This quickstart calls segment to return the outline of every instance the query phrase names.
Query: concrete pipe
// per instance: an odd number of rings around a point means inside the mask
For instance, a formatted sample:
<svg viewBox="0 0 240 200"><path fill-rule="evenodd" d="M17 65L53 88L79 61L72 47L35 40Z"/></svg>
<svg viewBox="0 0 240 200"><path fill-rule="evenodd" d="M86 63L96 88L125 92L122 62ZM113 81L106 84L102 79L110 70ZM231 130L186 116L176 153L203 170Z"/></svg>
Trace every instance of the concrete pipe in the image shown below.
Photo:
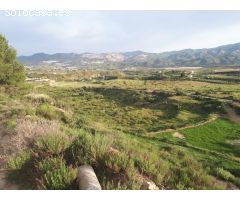
<svg viewBox="0 0 240 200"><path fill-rule="evenodd" d="M95 173L92 167L88 165L82 165L84 166L80 166L78 172L78 177L79 189L82 190L101 190L101 186Z"/></svg>

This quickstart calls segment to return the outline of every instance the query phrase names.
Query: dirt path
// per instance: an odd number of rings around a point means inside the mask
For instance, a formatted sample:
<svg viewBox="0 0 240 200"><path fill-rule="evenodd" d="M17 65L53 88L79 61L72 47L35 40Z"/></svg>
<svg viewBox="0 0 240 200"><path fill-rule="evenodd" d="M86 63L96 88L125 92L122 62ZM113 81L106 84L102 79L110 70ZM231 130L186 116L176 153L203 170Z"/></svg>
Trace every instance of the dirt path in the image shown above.
<svg viewBox="0 0 240 200"><path fill-rule="evenodd" d="M174 129L168 129L160 131L154 132L150 132L149 131L148 136L152 137L150 136L155 136L157 134L161 133L174 132L172 131L178 132L178 131L190 128L193 128L204 125L213 121L214 121L220 117L217 115L213 115L213 116L208 119L208 120L200 122L196 124L186 126Z"/></svg>
<svg viewBox="0 0 240 200"><path fill-rule="evenodd" d="M19 189L18 186L12 183L10 183L7 177L8 173L8 171L3 169L0 169L0 190L15 190Z"/></svg>
<svg viewBox="0 0 240 200"><path fill-rule="evenodd" d="M148 133L148 136L153 136L159 133L171 132L175 131L178 132L178 131L190 128L193 128L204 125L213 121L214 121L219 118L219 115L214 115L207 120L206 121L200 122L196 124L190 125L184 127L173 129L168 129L161 131L156 132L152 132ZM235 111L235 110L228 105L225 105L224 108L225 109L227 118L231 120L231 121L236 123L240 123L240 117ZM236 102L231 102L232 104L240 106L240 103Z"/></svg>
<svg viewBox="0 0 240 200"><path fill-rule="evenodd" d="M238 123L240 123L240 117L235 111L232 107L229 106L229 104L233 105L234 106L240 107L240 103L232 100L225 99L221 99L214 97L204 96L200 96L204 98L209 98L211 99L220 101L224 103L225 104L224 107L225 110L228 118L233 122ZM187 95L193 97L197 95Z"/></svg>

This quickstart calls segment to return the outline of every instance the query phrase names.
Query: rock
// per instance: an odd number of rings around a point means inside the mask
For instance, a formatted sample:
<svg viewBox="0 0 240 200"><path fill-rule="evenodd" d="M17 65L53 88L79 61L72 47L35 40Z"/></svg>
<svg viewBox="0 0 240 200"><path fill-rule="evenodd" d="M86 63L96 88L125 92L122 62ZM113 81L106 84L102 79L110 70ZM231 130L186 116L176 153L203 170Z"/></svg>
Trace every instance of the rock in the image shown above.
<svg viewBox="0 0 240 200"><path fill-rule="evenodd" d="M141 190L159 190L159 186L158 188L155 183L151 181L144 181L141 187Z"/></svg>

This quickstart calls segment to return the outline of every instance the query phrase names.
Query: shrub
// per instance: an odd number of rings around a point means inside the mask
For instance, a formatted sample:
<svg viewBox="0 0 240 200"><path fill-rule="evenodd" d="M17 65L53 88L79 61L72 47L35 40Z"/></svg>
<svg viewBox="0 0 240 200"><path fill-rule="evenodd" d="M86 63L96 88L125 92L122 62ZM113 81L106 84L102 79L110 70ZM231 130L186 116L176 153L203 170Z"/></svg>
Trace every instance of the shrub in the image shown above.
<svg viewBox="0 0 240 200"><path fill-rule="evenodd" d="M197 160L190 156L184 156L180 164L171 166L169 172L164 181L166 185L171 188L184 189L224 189L225 185L219 185L213 177L208 175Z"/></svg>
<svg viewBox="0 0 240 200"><path fill-rule="evenodd" d="M162 183L164 176L168 173L169 169L169 164L165 161L159 158L156 159L155 155L151 155L151 158L150 156L146 158L135 158L135 165L139 170L142 174L146 175L151 178L152 178L155 183L160 185Z"/></svg>
<svg viewBox="0 0 240 200"><path fill-rule="evenodd" d="M33 121L25 119L17 119L16 122L16 126L14 129L14 135L11 135L11 137L8 137L2 145L6 151L7 152L18 152L25 149L33 144L35 140L39 137L43 137L55 131L56 132L60 132L60 125L57 121L53 121L41 120Z"/></svg>
<svg viewBox="0 0 240 200"><path fill-rule="evenodd" d="M231 181L235 179L234 175L232 175L229 171L225 170L222 168L217 168L216 171L216 175L220 178L227 181Z"/></svg>
<svg viewBox="0 0 240 200"><path fill-rule="evenodd" d="M71 189L76 178L76 175L77 171L71 167L67 166L62 157L59 157L55 158L47 158L39 163L39 169L42 174L41 176L40 185L42 188L47 189L59 190L64 189Z"/></svg>
<svg viewBox="0 0 240 200"><path fill-rule="evenodd" d="M36 114L41 116L47 119L51 120L58 119L58 114L54 108L54 107L48 104L44 104L40 105L38 108L37 106Z"/></svg>
<svg viewBox="0 0 240 200"><path fill-rule="evenodd" d="M64 165L65 165L65 164L62 157L47 157L47 158L43 160L38 163L38 171L39 169L41 173L45 173L49 171L55 170Z"/></svg>
<svg viewBox="0 0 240 200"><path fill-rule="evenodd" d="M125 153L121 153L119 152L120 153L110 154L106 157L105 162L106 167L110 168L110 169L116 173L123 172L123 171L125 172L129 170L131 171L134 168L134 164L133 160L131 160L129 156L128 157Z"/></svg>
<svg viewBox="0 0 240 200"><path fill-rule="evenodd" d="M6 119L8 120L4 122L4 126L9 129L13 129L16 128L17 124L16 119L14 118L9 118L11 119Z"/></svg>
<svg viewBox="0 0 240 200"><path fill-rule="evenodd" d="M30 159L31 157L31 152L27 151L23 151L18 154L9 158L7 164L8 167L12 169L22 169Z"/></svg>
<svg viewBox="0 0 240 200"><path fill-rule="evenodd" d="M67 136L63 134L60 134L56 133L54 134L50 134L46 136L41 137L37 140L35 146L36 144L36 149L40 152L52 154L59 154L66 150L70 145L71 143L71 139Z"/></svg>
<svg viewBox="0 0 240 200"><path fill-rule="evenodd" d="M103 135L97 134L94 136L89 133L85 132L81 132L80 136L75 142L72 146L72 151L75 159L77 163L82 164L96 164L99 160L100 162L105 159L105 155L109 150L112 143L111 139Z"/></svg>
<svg viewBox="0 0 240 200"><path fill-rule="evenodd" d="M55 108L55 112L57 113L58 117L58 119L62 120L64 123L71 123L72 122L71 115L64 110L60 108Z"/></svg>
<svg viewBox="0 0 240 200"><path fill-rule="evenodd" d="M27 115L35 115L35 110L30 106L25 106L27 107L17 108L13 108L11 111L11 116L18 116L19 118L24 117Z"/></svg>
<svg viewBox="0 0 240 200"><path fill-rule="evenodd" d="M179 96L184 95L184 92L181 90L177 88L175 92L176 92L176 96Z"/></svg>
<svg viewBox="0 0 240 200"><path fill-rule="evenodd" d="M62 109L55 107L49 104L45 103L46 104L41 104L36 110L36 114L45 118L49 120L61 120L65 123L70 123L71 119L69 113L68 113Z"/></svg>
<svg viewBox="0 0 240 200"><path fill-rule="evenodd" d="M141 173L146 174L157 174L158 172L158 170L156 166L156 163L151 161L152 160L147 159L137 158L135 160L135 164L138 168Z"/></svg>
<svg viewBox="0 0 240 200"><path fill-rule="evenodd" d="M39 94L31 93L25 96L26 98L31 100L32 102L37 103L52 103L53 101L53 99L47 95L45 94Z"/></svg>

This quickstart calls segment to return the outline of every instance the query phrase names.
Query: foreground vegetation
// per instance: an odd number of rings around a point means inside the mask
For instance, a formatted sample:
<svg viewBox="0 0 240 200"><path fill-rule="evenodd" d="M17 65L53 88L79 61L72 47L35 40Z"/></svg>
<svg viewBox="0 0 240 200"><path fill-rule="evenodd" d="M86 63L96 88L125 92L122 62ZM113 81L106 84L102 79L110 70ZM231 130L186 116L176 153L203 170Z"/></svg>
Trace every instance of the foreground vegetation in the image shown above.
<svg viewBox="0 0 240 200"><path fill-rule="evenodd" d="M100 76L90 79L91 74L100 72L89 71L85 79L83 72L54 73L45 71L31 71L26 75L31 76L32 81L17 87L5 85L1 87L0 101L2 133L6 133L1 142L1 154L6 155L7 167L14 170L9 171L8 180L14 182L21 188L58 189L77 189L76 179L77 167L83 164L88 164L92 165L104 189L141 189L143 182L152 181L161 189L232 189L240 186L240 168L239 151L240 125L229 120L224 110L225 106L239 101L240 90L236 82L219 83L206 81L204 71L190 79L182 72L164 72L164 76L159 76L159 72L110 72L101 72ZM47 82L33 81L39 77L52 79ZM114 78L110 80L101 78L104 74ZM237 109L238 105L234 104L233 109Z"/></svg>

